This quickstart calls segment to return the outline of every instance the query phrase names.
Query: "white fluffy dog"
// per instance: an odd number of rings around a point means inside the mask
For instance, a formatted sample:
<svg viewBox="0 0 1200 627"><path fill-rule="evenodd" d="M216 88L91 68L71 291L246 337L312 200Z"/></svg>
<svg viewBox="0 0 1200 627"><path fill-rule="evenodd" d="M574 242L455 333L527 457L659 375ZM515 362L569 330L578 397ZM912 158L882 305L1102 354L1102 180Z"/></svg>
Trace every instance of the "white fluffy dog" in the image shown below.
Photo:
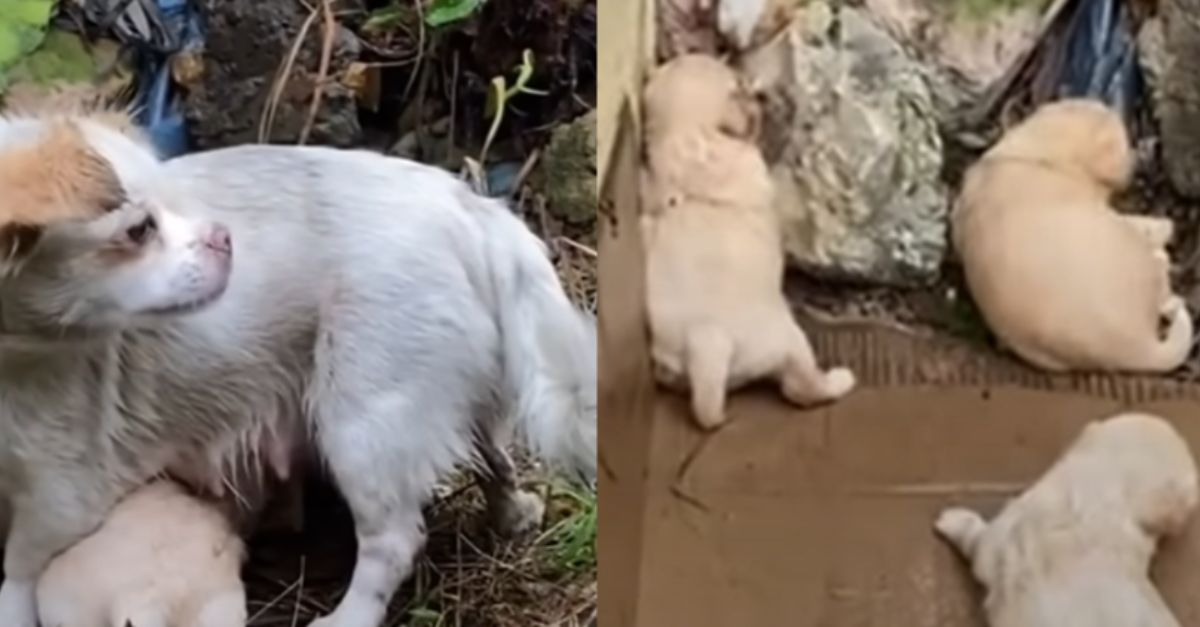
<svg viewBox="0 0 1200 627"><path fill-rule="evenodd" d="M724 424L726 391L769 376L780 381L783 395L794 404L809 405L831 401L848 393L856 385L854 376L846 367L821 371L807 337L794 319L782 289L784 258L780 226L772 205L773 190L766 164L754 141L758 131L758 106L731 69L713 57L684 54L656 70L644 90L647 162L642 181L642 231L647 259L647 305L657 379L666 387L691 390L694 417L702 427L712 429Z"/></svg>
<svg viewBox="0 0 1200 627"><path fill-rule="evenodd" d="M953 507L942 513L935 526L971 563L976 577L986 589L985 610L993 627L1166 627L1179 625L1147 576L1151 559L1161 536L1179 532L1186 525L1198 499L1196 466L1187 444L1167 422L1151 415L1128 413L1088 425L1062 457L1034 486L1010 503L989 524L973 511Z"/></svg>
<svg viewBox="0 0 1200 627"><path fill-rule="evenodd" d="M229 519L213 504L191 497L172 481L157 481L137 490L121 500L98 530L54 559L38 581L37 596L42 627L239 627L247 624L246 594L239 574L245 550Z"/></svg>
<svg viewBox="0 0 1200 627"><path fill-rule="evenodd" d="M437 482L462 462L475 459L493 512L510 532L539 525L543 505L534 495L519 491L503 443L514 424L541 456L591 476L595 472L596 350L592 319L570 306L541 242L504 205L476 196L449 174L431 167L361 151L265 146L236 147L163 162L111 115L45 110L0 118L0 488L14 509L0 590L0 626L34 627L36 620L35 582L51 558L98 527L119 498L170 466L235 470L244 462L260 468L263 439L299 426L311 439L353 512L359 545L350 588L334 612L313 624L322 627L377 627L424 540L422 509Z"/></svg>

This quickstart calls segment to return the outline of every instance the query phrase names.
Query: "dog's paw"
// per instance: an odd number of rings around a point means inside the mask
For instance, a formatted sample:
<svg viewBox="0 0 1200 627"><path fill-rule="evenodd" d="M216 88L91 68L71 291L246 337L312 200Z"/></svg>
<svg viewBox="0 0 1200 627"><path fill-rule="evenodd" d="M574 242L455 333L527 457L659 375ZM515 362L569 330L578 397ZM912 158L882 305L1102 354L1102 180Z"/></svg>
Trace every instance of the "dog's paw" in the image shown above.
<svg viewBox="0 0 1200 627"><path fill-rule="evenodd" d="M943 510L935 522L934 527L938 534L952 543L970 557L980 537L986 528L986 523L979 514L966 508L955 507Z"/></svg>
<svg viewBox="0 0 1200 627"><path fill-rule="evenodd" d="M830 398L838 398L850 392L855 386L857 382L856 378L852 371L847 368L841 367L829 369L825 374L825 388Z"/></svg>
<svg viewBox="0 0 1200 627"><path fill-rule="evenodd" d="M505 537L514 538L522 537L540 529L544 518L545 510L545 504L540 496L531 492L523 491L516 491L493 516L493 524L497 533Z"/></svg>
<svg viewBox="0 0 1200 627"><path fill-rule="evenodd" d="M696 424L702 429L706 431L714 431L724 425L727 420L723 411L716 414L705 414L695 413L694 415Z"/></svg>
<svg viewBox="0 0 1200 627"><path fill-rule="evenodd" d="M10 580L0 584L0 625L7 627L38 627L36 599L34 585L27 583Z"/></svg>

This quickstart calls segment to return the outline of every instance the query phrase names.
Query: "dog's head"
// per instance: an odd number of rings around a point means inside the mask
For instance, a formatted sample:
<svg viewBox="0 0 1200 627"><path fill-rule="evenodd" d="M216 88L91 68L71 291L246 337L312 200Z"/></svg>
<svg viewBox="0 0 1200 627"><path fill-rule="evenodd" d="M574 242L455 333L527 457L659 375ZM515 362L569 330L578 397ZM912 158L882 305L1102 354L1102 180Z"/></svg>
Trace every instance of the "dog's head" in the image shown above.
<svg viewBox="0 0 1200 627"><path fill-rule="evenodd" d="M224 291L231 271L231 242L226 227L195 216L189 195L174 188L152 150L131 133L112 112L84 113L51 111L42 115L0 117L0 333L46 338L110 332L193 310L213 301Z"/></svg>
<svg viewBox="0 0 1200 627"><path fill-rule="evenodd" d="M1111 191L1123 189L1131 181L1135 163L1127 130L1119 115L1099 101L1084 99L1066 99L1043 105L1027 118L1008 131L986 155L1004 158L1018 158L1042 161L1050 166L1078 172Z"/></svg>
<svg viewBox="0 0 1200 627"><path fill-rule="evenodd" d="M1118 491L1136 522L1148 535L1155 538L1180 532L1186 525L1200 498L1195 463L1187 444L1174 428L1163 419L1146 414L1126 413L1091 424L1084 430L1075 446L1075 452L1094 457L1095 467L1101 471L1097 480L1108 484Z"/></svg>
<svg viewBox="0 0 1200 627"><path fill-rule="evenodd" d="M677 57L653 71L644 90L643 99L646 118L647 134L651 136L668 128L685 128L717 131L736 139L753 142L757 140L761 124L761 108L756 98L733 70L716 58L700 54L689 54Z"/></svg>

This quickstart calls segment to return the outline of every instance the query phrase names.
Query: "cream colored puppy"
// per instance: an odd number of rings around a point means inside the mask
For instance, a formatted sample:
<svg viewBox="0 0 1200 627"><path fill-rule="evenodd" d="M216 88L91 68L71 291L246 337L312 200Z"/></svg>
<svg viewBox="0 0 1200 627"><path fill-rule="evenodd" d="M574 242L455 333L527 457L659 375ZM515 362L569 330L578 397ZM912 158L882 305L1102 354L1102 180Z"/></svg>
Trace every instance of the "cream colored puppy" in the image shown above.
<svg viewBox="0 0 1200 627"><path fill-rule="evenodd" d="M243 544L217 506L191 497L172 481L159 481L137 490L118 504L101 528L53 560L41 577L36 591L42 627L233 627L247 624L246 600L240 572L244 552Z"/></svg>
<svg viewBox="0 0 1200 627"><path fill-rule="evenodd" d="M647 255L647 300L656 373L661 384L678 389L690 387L695 418L703 428L716 428L724 422L725 391L764 377L779 378L784 396L794 403L804 405L829 401L844 395L854 386L855 378L848 369L820 370L806 336L794 320L782 291L784 265L780 229L772 205L772 187L765 162L754 142L758 129L758 112L753 98L742 89L733 71L710 56L683 55L655 71L644 92L647 164L643 174L643 234Z"/></svg>
<svg viewBox="0 0 1200 627"><path fill-rule="evenodd" d="M986 589L985 610L992 627L1163 627L1179 625L1148 577L1149 564L1160 537L1182 531L1197 504L1197 470L1186 442L1162 419L1144 414L1128 413L1088 425L1056 464L1026 492L1008 504L989 524L974 512L956 507L942 512L935 526L972 564L974 575Z"/></svg>
<svg viewBox="0 0 1200 627"><path fill-rule="evenodd" d="M1112 193L1129 185L1134 162L1124 124L1114 112L1095 101L1065 100L1046 105L1011 130L967 172L961 196L952 216L953 239L966 271L967 284L987 323L1005 345L1030 363L1047 370L1170 371L1185 361L1192 344L1192 321L1183 300L1172 293L1168 279L1169 261L1164 247L1172 234L1172 223L1165 219L1119 215L1108 203Z"/></svg>

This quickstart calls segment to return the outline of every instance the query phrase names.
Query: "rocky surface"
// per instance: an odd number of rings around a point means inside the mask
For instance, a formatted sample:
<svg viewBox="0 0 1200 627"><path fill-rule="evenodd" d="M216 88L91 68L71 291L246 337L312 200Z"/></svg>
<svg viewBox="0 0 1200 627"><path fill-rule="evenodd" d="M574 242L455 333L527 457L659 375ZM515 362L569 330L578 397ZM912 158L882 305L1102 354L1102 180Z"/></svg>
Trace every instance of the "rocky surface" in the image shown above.
<svg viewBox="0 0 1200 627"><path fill-rule="evenodd" d="M541 158L541 166L537 169L531 182L545 196L548 212L563 223L568 232L593 233L596 215L597 193L596 154L596 115L594 111L555 130Z"/></svg>
<svg viewBox="0 0 1200 627"><path fill-rule="evenodd" d="M1157 81L1158 105L1156 113L1160 124L1163 160L1169 179L1178 192L1193 198L1200 197L1200 62L1200 20L1195 19L1200 13L1200 0L1164 0L1161 6L1162 31L1161 75Z"/></svg>
<svg viewBox="0 0 1200 627"><path fill-rule="evenodd" d="M794 263L815 276L898 286L926 285L936 278L946 250L947 191L940 178L943 156L934 103L925 71L867 14L851 7L836 11L817 1L800 12L784 34L745 58L742 67L750 83L763 91L766 102L763 147L777 185L777 206L784 225L786 247Z"/></svg>
<svg viewBox="0 0 1200 627"><path fill-rule="evenodd" d="M958 76L970 91L977 94L1002 76L1022 53L1034 45L1042 16L1041 8L1037 3L1023 2L999 5L983 13L975 13L938 0L865 0L865 7L890 33L923 59Z"/></svg>
<svg viewBox="0 0 1200 627"><path fill-rule="evenodd" d="M202 7L207 18L207 38L201 58L202 66L189 81L184 106L196 147L201 149L258 141L264 109L282 61L286 59L308 14L303 4L292 0L203 0ZM350 64L358 59L360 48L356 37L343 27L337 25L329 77L324 83L323 103L312 126L309 143L348 146L361 142L361 133L354 91L340 82ZM275 143L296 143L306 123L317 80L323 37L323 21L318 18L309 30L281 98L266 140Z"/></svg>

